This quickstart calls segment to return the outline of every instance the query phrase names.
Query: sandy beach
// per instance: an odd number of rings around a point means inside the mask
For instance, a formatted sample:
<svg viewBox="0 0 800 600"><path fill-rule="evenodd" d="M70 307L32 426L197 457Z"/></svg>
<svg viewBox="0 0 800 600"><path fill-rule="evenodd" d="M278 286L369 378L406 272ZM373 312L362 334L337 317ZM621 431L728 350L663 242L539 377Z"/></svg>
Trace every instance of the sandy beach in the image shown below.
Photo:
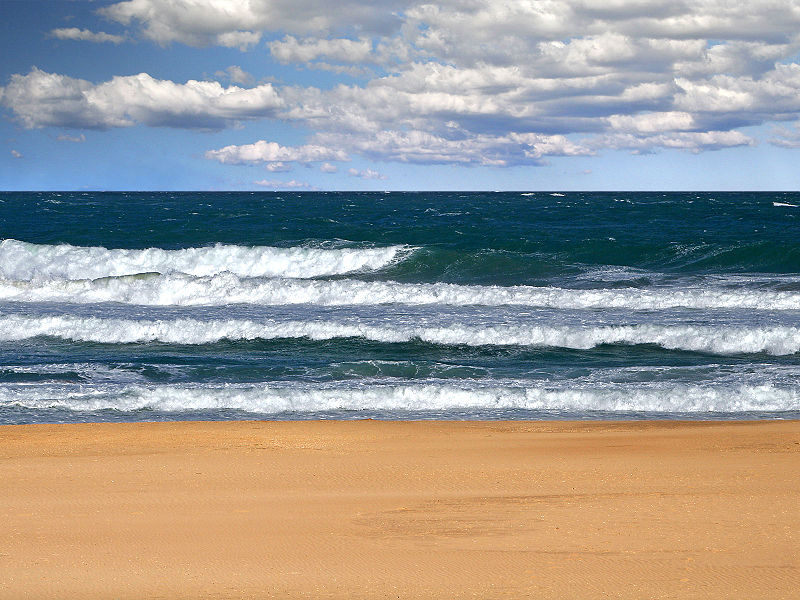
<svg viewBox="0 0 800 600"><path fill-rule="evenodd" d="M597 423L541 422L231 422L4 426L0 431L0 599L25 598L613 598L796 598L800 584L800 422L631 422Z"/></svg>

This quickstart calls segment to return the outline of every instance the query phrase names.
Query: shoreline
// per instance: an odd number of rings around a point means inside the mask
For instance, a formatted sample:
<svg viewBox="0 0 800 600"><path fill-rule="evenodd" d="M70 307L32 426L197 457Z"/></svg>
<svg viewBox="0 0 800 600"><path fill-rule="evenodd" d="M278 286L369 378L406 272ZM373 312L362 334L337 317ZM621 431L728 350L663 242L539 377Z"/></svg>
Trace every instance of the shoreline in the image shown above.
<svg viewBox="0 0 800 600"><path fill-rule="evenodd" d="M800 421L382 421L188 421L0 426L0 561L0 598L472 598L792 598L800 586Z"/></svg>

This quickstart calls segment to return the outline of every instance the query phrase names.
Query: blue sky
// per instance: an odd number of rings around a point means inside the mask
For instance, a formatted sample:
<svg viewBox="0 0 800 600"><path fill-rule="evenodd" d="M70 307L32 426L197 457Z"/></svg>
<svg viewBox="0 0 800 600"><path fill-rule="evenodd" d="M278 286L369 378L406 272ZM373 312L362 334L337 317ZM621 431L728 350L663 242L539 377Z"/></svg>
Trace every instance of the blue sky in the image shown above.
<svg viewBox="0 0 800 600"><path fill-rule="evenodd" d="M601 189L797 190L800 177L796 166L800 137L800 1L731 2L723 0L674 1L650 0L448 0L431 4L406 0L372 2L297 0L136 0L113 2L0 1L0 189L393 190L564 190Z"/></svg>

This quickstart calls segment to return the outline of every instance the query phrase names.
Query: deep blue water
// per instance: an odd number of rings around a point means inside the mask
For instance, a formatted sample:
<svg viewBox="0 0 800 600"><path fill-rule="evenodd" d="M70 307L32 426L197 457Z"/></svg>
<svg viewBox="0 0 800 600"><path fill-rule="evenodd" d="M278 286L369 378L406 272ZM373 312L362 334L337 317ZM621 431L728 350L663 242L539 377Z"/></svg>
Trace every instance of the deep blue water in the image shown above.
<svg viewBox="0 0 800 600"><path fill-rule="evenodd" d="M327 418L800 418L800 193L148 193L5 193L0 201L0 423L178 419Z"/></svg>

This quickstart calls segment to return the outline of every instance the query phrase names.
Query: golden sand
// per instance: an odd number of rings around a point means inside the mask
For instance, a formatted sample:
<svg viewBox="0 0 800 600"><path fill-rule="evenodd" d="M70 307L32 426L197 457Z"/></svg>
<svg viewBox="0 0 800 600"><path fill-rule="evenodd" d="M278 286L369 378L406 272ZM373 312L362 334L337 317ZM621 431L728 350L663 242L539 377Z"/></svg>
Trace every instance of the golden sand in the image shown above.
<svg viewBox="0 0 800 600"><path fill-rule="evenodd" d="M737 598L800 599L800 422L710 423L634 422L616 423L521 422L269 422L0 426L0 595L2 599L365 598Z"/></svg>

